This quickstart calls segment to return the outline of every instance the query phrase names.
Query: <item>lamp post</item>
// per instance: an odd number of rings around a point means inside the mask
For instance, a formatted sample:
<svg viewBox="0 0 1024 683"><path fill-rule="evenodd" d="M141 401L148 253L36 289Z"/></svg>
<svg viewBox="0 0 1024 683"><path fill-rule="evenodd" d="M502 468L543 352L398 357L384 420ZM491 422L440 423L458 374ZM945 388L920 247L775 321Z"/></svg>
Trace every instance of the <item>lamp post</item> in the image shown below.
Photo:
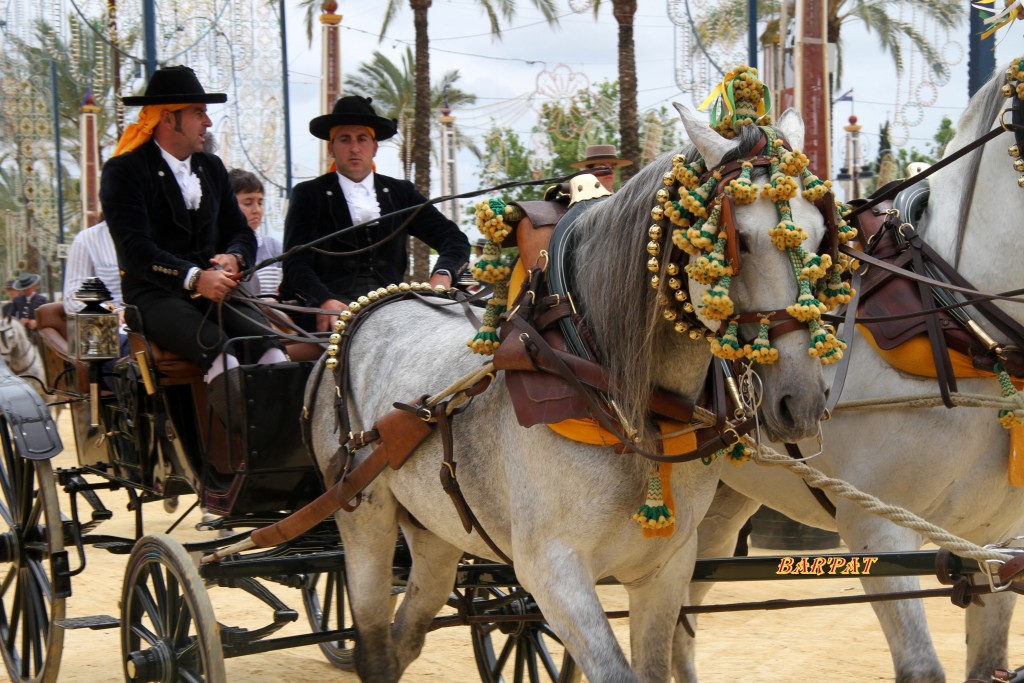
<svg viewBox="0 0 1024 683"><path fill-rule="evenodd" d="M869 180L874 177L874 173L868 164L861 164L861 143L859 135L862 128L857 122L857 116L851 115L848 124L844 128L846 135L844 157L845 165L841 167L836 180L843 183L844 191L849 199L856 199L861 196L860 187L860 182Z"/></svg>

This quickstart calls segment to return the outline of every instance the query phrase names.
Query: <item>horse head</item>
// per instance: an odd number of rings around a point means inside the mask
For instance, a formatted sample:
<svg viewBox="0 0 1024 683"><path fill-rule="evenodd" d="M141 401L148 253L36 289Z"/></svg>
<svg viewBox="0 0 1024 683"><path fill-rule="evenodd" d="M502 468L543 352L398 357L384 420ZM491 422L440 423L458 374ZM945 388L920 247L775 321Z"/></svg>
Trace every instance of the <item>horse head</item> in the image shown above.
<svg viewBox="0 0 1024 683"><path fill-rule="evenodd" d="M584 215L585 232L595 233L581 244L576 276L594 338L623 398L628 419L643 423L643 399L655 384L695 398L702 390L711 354L737 362L760 379L760 408L769 438L793 442L815 434L825 407L825 382L821 364L838 360L845 345L819 319L827 304L848 300L849 288L838 279L844 265L835 254L835 210L828 184L805 172L806 157L796 151L803 138L803 123L795 112L784 116L778 128L742 126L733 139L726 138L680 107L693 146L651 163L614 196Z"/></svg>

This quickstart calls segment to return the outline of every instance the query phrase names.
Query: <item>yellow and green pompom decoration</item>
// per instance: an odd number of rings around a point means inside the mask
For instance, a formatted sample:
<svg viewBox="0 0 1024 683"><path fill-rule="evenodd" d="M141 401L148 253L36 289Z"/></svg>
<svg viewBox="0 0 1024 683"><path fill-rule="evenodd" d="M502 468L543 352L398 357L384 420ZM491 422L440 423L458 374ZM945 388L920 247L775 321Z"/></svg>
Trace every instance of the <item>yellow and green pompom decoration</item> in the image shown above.
<svg viewBox="0 0 1024 683"><path fill-rule="evenodd" d="M762 317L759 321L759 327L758 334L752 344L745 346L744 351L745 357L751 361L759 364L766 365L771 364L777 361L779 357L779 353L777 349L772 347L769 336L770 324L770 318L766 317Z"/></svg>
<svg viewBox="0 0 1024 683"><path fill-rule="evenodd" d="M741 441L740 441L727 448L716 451L715 456L724 457L733 465L738 466L751 459L753 455L753 451Z"/></svg>
<svg viewBox="0 0 1024 683"><path fill-rule="evenodd" d="M781 221L773 228L769 232L773 245L778 249L783 250L800 246L808 237L807 233L793 222L790 217Z"/></svg>
<svg viewBox="0 0 1024 683"><path fill-rule="evenodd" d="M476 205L476 211L477 225L482 234L488 239L500 244L511 231L511 227L504 220L505 202L497 197L487 200L483 200Z"/></svg>
<svg viewBox="0 0 1024 683"><path fill-rule="evenodd" d="M725 320L733 315L734 305L729 295L729 288L731 284L731 276L726 276L702 293L701 311L708 318L714 320Z"/></svg>
<svg viewBox="0 0 1024 683"><path fill-rule="evenodd" d="M798 256L802 261L802 266L799 274L799 278L814 283L826 276L832 265L831 257L827 254L817 254L806 250L799 246L794 248Z"/></svg>
<svg viewBox="0 0 1024 683"><path fill-rule="evenodd" d="M798 189L798 185L795 179L786 175L781 172L773 172L771 182L765 185L763 189L764 193L768 196L771 201L776 202L788 201L796 196Z"/></svg>
<svg viewBox="0 0 1024 683"><path fill-rule="evenodd" d="M494 284L504 281L510 276L511 268L502 257L499 245L489 237L485 243L481 259L474 264L471 270L473 277L480 281Z"/></svg>
<svg viewBox="0 0 1024 683"><path fill-rule="evenodd" d="M779 162L779 169L788 176L795 178L800 176L807 168L809 164L809 159L805 154L798 150L789 151L777 141Z"/></svg>
<svg viewBox="0 0 1024 683"><path fill-rule="evenodd" d="M825 312L825 305L820 302L810 291L807 281L800 281L800 293L797 302L787 307L786 311L796 319L802 322L808 322L820 319L821 314Z"/></svg>
<svg viewBox="0 0 1024 683"><path fill-rule="evenodd" d="M497 329L501 315L507 309L508 295L508 282L495 283L492 297L488 302L483 315L480 329L473 338L467 341L467 345L476 353L482 355L490 355L496 352L500 345L500 340L497 334Z"/></svg>
<svg viewBox="0 0 1024 683"><path fill-rule="evenodd" d="M699 185L700 176L706 171L706 166L703 159L699 159L693 163L687 164L684 157L679 157L682 161L678 164L673 159L673 165L674 179L684 188L691 190L696 189Z"/></svg>
<svg viewBox="0 0 1024 683"><path fill-rule="evenodd" d="M663 530L671 528L675 524L674 513L666 503L662 483L662 477L659 472L659 468L655 467L649 476L644 504L634 513L633 518L645 531L652 530ZM663 533L658 535L669 535Z"/></svg>
<svg viewBox="0 0 1024 683"><path fill-rule="evenodd" d="M851 300L855 293L848 283L841 279L841 271L838 269L832 271L825 286L818 292L818 299L826 306L831 310L839 305L848 304Z"/></svg>
<svg viewBox="0 0 1024 683"><path fill-rule="evenodd" d="M745 351L738 342L738 322L732 321L727 327L724 334L711 340L710 344L712 353L717 357L727 360L737 360L744 357Z"/></svg>
<svg viewBox="0 0 1024 683"><path fill-rule="evenodd" d="M1020 399L1019 395L1009 375L999 362L993 368L997 376L1000 385L1002 396L1006 398L1016 397L1019 405ZM998 419L1001 425L1006 429L1024 425L1024 408L1019 408L1015 410L1006 409L998 411Z"/></svg>
<svg viewBox="0 0 1024 683"><path fill-rule="evenodd" d="M843 352L847 347L846 342L835 336L833 332L824 326L817 320L813 320L808 324L811 335L808 351L811 356L816 358L825 365L837 362L842 358Z"/></svg>
<svg viewBox="0 0 1024 683"><path fill-rule="evenodd" d="M716 201L711 213L706 220L700 221L693 227L687 230L687 239L694 247L700 250L709 251L713 248L719 229L719 221L721 213L721 206L720 202Z"/></svg>
<svg viewBox="0 0 1024 683"><path fill-rule="evenodd" d="M729 194L737 205L744 205L752 203L757 199L759 195L760 187L751 181L751 176L753 165L748 161L741 162L741 171L740 176L731 180L725 188L725 192Z"/></svg>
<svg viewBox="0 0 1024 683"><path fill-rule="evenodd" d="M687 237L688 231L678 228L672 231L672 244L682 251L692 256L695 256L702 253L702 250L692 244Z"/></svg>
<svg viewBox="0 0 1024 683"><path fill-rule="evenodd" d="M818 201L831 191L832 185L831 180L823 180L819 178L810 171L805 169L801 175L803 181L804 187L802 194L805 199L811 202Z"/></svg>

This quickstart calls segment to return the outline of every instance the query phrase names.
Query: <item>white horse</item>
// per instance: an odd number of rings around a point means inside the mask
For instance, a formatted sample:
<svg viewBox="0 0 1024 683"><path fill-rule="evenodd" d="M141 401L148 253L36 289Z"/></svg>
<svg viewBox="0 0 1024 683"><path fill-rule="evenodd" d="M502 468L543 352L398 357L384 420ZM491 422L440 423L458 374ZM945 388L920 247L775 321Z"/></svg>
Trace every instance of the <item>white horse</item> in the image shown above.
<svg viewBox="0 0 1024 683"><path fill-rule="evenodd" d="M45 381L45 371L42 357L36 345L32 340L28 329L18 320L5 316L0 321L0 354L12 374L28 379L28 382L45 403L54 397L46 393L44 389Z"/></svg>
<svg viewBox="0 0 1024 683"><path fill-rule="evenodd" d="M889 503L901 506L978 545L1001 541L1024 533L1024 489L1007 484L1008 432L998 424L995 409L940 408L838 412L823 425L825 452L811 463L830 476L845 480ZM950 263L955 263L957 220L967 192L974 186L957 270L980 290L998 293L1020 287L1020 216L1024 215L1024 190L1019 188L1005 148L1013 142L1009 133L984 146L975 174L965 159L932 175L929 205L917 228L925 240ZM782 469L747 465L723 468L723 480L730 488L722 488L700 536L700 556L731 556L737 530L761 502L808 525L838 531L848 547L858 553L918 549L924 541L917 533L866 513L846 500L836 500L836 519L830 518L799 478ZM928 632L922 602L918 601L873 602L891 651L896 682L933 683L946 680ZM1007 667L1007 636L1016 596L1011 591L984 597L984 607L973 605L966 609L967 677L989 680L995 667ZM840 407L846 401L939 393L934 380L901 374L885 363L858 333ZM1008 101L1000 95L1002 72L973 97L946 152L951 154L1000 124L998 114ZM692 640L679 628L675 652L677 681L696 681L692 660ZM918 589L917 578L862 579L867 593ZM959 391L1000 395L996 379L957 380ZM1000 305L1016 321L1024 323L1024 307ZM706 583L692 589L697 602L709 588ZM817 452L815 443L804 443L803 453ZM995 338L1005 341L992 327L982 323Z"/></svg>
<svg viewBox="0 0 1024 683"><path fill-rule="evenodd" d="M672 467L671 482L677 528L671 537L645 538L631 516L642 502L651 464L640 456L568 441L542 426L519 427L501 376L453 420L458 479L471 507L497 546L513 559L517 577L536 600L548 622L591 681L669 681L671 632L682 604L696 554L695 530L714 494L721 458L709 467L696 461ZM395 681L420 652L429 623L449 596L462 553L498 560L477 534L467 534L438 480L442 459L441 439L433 433L398 471L387 469L367 488L356 511L336 514L344 545L349 596L359 635L356 657L359 675L365 681ZM575 257L573 293L622 396L647 396L655 384L694 399L700 395L711 357L706 340L677 333L664 319L646 267L653 200L671 163L666 156L647 167L617 193L581 215ZM482 365L465 344L475 331L460 312L439 310L411 300L385 305L369 316L352 341L348 392L352 429L366 429L394 403L438 391ZM809 335L803 330L776 340L781 360L763 370L765 422L774 438L805 438L816 432L823 407L823 372L807 351ZM745 252L743 269L731 289L738 311L780 310L793 302L797 292L790 260L770 243L768 231L778 223L774 204L765 199L737 209L736 223ZM630 593L632 660L627 659L615 639L594 586L601 577L615 577ZM334 378L329 372L318 386L312 422L314 448L322 468L337 449ZM718 145L705 122L690 118L691 138L713 167L726 151L736 158L752 148L761 134L754 128L734 144ZM413 560L408 590L393 620L391 608L392 555L399 526L407 539ZM800 196L792 201L795 219L809 233L808 247L818 246L825 230L822 215ZM794 113L779 123L789 140L802 137L802 123ZM626 415L646 410L628 403L620 406Z"/></svg>

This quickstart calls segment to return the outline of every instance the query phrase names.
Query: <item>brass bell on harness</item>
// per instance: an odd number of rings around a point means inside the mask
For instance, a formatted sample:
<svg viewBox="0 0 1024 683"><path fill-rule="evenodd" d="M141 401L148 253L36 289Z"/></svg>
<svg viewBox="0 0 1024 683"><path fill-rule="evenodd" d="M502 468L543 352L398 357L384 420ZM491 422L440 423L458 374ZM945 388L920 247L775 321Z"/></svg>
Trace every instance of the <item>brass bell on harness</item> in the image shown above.
<svg viewBox="0 0 1024 683"><path fill-rule="evenodd" d="M1001 86L1001 92L1004 97L1008 98L1012 97L1015 93L1015 88L1011 84L1007 83Z"/></svg>
<svg viewBox="0 0 1024 683"><path fill-rule="evenodd" d="M1023 175L1019 177L1017 182L1019 187L1023 189L1024 189L1024 175Z"/></svg>
<svg viewBox="0 0 1024 683"><path fill-rule="evenodd" d="M670 308L665 308L663 311L663 317L668 321L674 321L678 317L678 313L674 309Z"/></svg>
<svg viewBox="0 0 1024 683"><path fill-rule="evenodd" d="M330 345L336 345L340 344L341 339L341 335L336 332L330 335L329 340Z"/></svg>
<svg viewBox="0 0 1024 683"><path fill-rule="evenodd" d="M325 361L325 365L327 369L332 371L338 368L339 363L338 358L330 357Z"/></svg>
<svg viewBox="0 0 1024 683"><path fill-rule="evenodd" d="M660 240L663 234L662 227L656 224L650 226L648 230L648 235L651 240Z"/></svg>
<svg viewBox="0 0 1024 683"><path fill-rule="evenodd" d="M649 271L653 273L657 273L660 268L660 264L659 260L655 257L651 257L647 263L647 267Z"/></svg>
<svg viewBox="0 0 1024 683"><path fill-rule="evenodd" d="M672 194L668 188L662 188L657 191L656 196L657 201L663 204L668 201L672 198Z"/></svg>
<svg viewBox="0 0 1024 683"><path fill-rule="evenodd" d="M333 327L336 332L342 332L346 328L347 324L343 319L339 319L334 322Z"/></svg>
<svg viewBox="0 0 1024 683"><path fill-rule="evenodd" d="M1024 159L1016 158L1013 163L1014 170L1018 172L1024 172Z"/></svg>
<svg viewBox="0 0 1024 683"><path fill-rule="evenodd" d="M660 279L658 275L653 275L650 281L652 289L658 289L660 285Z"/></svg>
<svg viewBox="0 0 1024 683"><path fill-rule="evenodd" d="M658 256L661 250L660 245L657 241L651 239L648 243L646 248L648 253L652 256Z"/></svg>
<svg viewBox="0 0 1024 683"><path fill-rule="evenodd" d="M663 206L657 205L652 208L651 213L652 220L659 221L664 218L664 211Z"/></svg>
<svg viewBox="0 0 1024 683"><path fill-rule="evenodd" d="M1008 149L1008 153L1010 157L1016 158L1020 158L1020 150L1017 144L1013 144Z"/></svg>

